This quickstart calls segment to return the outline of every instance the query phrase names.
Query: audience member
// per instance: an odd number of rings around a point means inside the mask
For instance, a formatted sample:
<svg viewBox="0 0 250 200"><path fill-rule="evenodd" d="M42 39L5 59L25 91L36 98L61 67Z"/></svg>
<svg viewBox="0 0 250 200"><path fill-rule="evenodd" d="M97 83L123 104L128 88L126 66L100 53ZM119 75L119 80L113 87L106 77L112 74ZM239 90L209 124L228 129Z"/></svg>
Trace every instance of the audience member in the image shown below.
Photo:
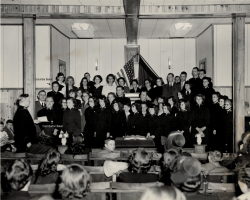
<svg viewBox="0 0 250 200"><path fill-rule="evenodd" d="M103 86L102 93L104 95L107 97L107 96L110 92L115 93L116 93L116 89L115 76L113 74L109 74L108 76L107 74L106 80L107 84Z"/></svg>
<svg viewBox="0 0 250 200"><path fill-rule="evenodd" d="M242 155L250 155L250 131L248 131L242 134L242 139L241 143L242 142L240 146L240 151L238 152Z"/></svg>
<svg viewBox="0 0 250 200"><path fill-rule="evenodd" d="M79 88L76 90L76 100L79 100L80 102L81 105L83 102L82 96L83 94L83 90Z"/></svg>
<svg viewBox="0 0 250 200"><path fill-rule="evenodd" d="M93 80L95 84L94 85L90 85L90 89L89 90L90 94L96 98L99 98L102 94L103 86L101 84L102 80L103 80L101 76L99 75L95 75L97 76L94 76Z"/></svg>
<svg viewBox="0 0 250 200"><path fill-rule="evenodd" d="M75 130L73 133L73 139L68 148L65 152L65 154L79 155L88 154L90 152L90 148L86 147L85 146L83 143L84 139L80 134L82 133L78 130Z"/></svg>
<svg viewBox="0 0 250 200"><path fill-rule="evenodd" d="M118 86L116 87L120 86L124 88L124 93L130 93L130 90L128 86L126 86L125 85L126 82L126 85L128 85L125 79L126 78L121 77L117 79Z"/></svg>
<svg viewBox="0 0 250 200"><path fill-rule="evenodd" d="M224 111L225 107L225 100L228 99L227 96L225 96L221 95L219 98L219 104L220 106Z"/></svg>
<svg viewBox="0 0 250 200"><path fill-rule="evenodd" d="M130 111L131 107L131 106L130 102L129 105L127 102L126 105L125 103L123 107L126 117L126 124L128 121L128 117L131 113L131 109Z"/></svg>
<svg viewBox="0 0 250 200"><path fill-rule="evenodd" d="M6 124L4 128L3 127L3 131L5 131L7 133L9 140L14 140L14 133L13 124L13 120L8 119L6 122Z"/></svg>
<svg viewBox="0 0 250 200"><path fill-rule="evenodd" d="M101 153L112 153L117 152L119 151L115 151L115 142L114 138L110 137L109 137L105 139L104 142L104 147L102 151L99 152Z"/></svg>
<svg viewBox="0 0 250 200"><path fill-rule="evenodd" d="M1 152L3 152L7 150L9 150L13 152L17 151L16 150L16 148L10 143L14 143L14 140L10 140L7 133L4 130L4 124L2 121L0 124L0 142Z"/></svg>
<svg viewBox="0 0 250 200"><path fill-rule="evenodd" d="M63 94L64 97L66 94L66 86L64 82L65 78L64 74L61 72L60 72L57 74L56 81L58 81L59 85L59 92Z"/></svg>
<svg viewBox="0 0 250 200"><path fill-rule="evenodd" d="M60 100L64 97L62 93L59 92L59 83L56 81L52 83L52 91L51 91L47 93L47 97L52 97L54 101L54 103L53 108L58 109L61 107L60 102Z"/></svg>
<svg viewBox="0 0 250 200"><path fill-rule="evenodd" d="M76 91L78 89L76 88L78 87L74 86L75 82L74 78L72 76L68 76L66 79L66 83L65 81L66 85L66 97L70 98L69 97L69 91L72 90Z"/></svg>
<svg viewBox="0 0 250 200"><path fill-rule="evenodd" d="M170 73L169 73L167 77L167 85L166 83L163 87L163 94L162 94L166 99L171 96L174 96L175 99L177 99L177 94L181 89L181 88L180 84L175 83L174 80L174 74Z"/></svg>
<svg viewBox="0 0 250 200"><path fill-rule="evenodd" d="M130 93L140 93L141 91L141 89L139 85L138 80L134 79L135 80L132 80L131 84Z"/></svg>
<svg viewBox="0 0 250 200"><path fill-rule="evenodd" d="M89 73L87 71L84 75L84 77L86 77L88 82L87 85L89 88L95 85L95 82L90 80L90 78L91 78Z"/></svg>

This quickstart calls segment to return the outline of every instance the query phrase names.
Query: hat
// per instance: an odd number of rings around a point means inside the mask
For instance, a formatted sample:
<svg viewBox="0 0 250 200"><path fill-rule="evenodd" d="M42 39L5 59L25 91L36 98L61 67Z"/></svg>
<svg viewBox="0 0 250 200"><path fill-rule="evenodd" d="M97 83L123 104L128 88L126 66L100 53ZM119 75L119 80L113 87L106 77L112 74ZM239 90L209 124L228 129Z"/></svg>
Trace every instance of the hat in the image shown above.
<svg viewBox="0 0 250 200"><path fill-rule="evenodd" d="M124 170L128 168L129 166L129 164L125 162L121 162L111 161L108 160L104 162L104 167L103 165L105 175L108 177L109 177L122 170Z"/></svg>
<svg viewBox="0 0 250 200"><path fill-rule="evenodd" d="M220 154L222 153L216 150L214 151L209 151L209 154L210 158L213 162L217 162L222 160L222 156L224 155Z"/></svg>

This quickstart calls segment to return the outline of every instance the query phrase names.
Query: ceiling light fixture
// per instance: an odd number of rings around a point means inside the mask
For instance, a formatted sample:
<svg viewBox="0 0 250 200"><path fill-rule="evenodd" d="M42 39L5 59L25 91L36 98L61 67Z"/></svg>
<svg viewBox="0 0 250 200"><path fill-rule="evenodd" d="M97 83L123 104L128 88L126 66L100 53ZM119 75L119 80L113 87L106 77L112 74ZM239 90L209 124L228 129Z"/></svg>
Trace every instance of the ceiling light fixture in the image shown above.
<svg viewBox="0 0 250 200"><path fill-rule="evenodd" d="M172 26L170 29L170 37L185 37L185 36L191 29L192 28L192 24L188 23L177 23L173 25Z"/></svg>
<svg viewBox="0 0 250 200"><path fill-rule="evenodd" d="M85 23L75 23L71 25L71 28L74 33L80 38L93 38L94 36L94 30L92 26L92 25Z"/></svg>

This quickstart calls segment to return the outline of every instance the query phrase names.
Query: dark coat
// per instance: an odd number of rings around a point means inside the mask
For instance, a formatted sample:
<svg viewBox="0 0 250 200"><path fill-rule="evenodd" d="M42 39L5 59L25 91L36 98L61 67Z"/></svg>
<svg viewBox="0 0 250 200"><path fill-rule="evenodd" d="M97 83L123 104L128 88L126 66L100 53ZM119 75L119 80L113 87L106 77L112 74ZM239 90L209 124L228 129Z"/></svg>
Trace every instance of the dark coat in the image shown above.
<svg viewBox="0 0 250 200"><path fill-rule="evenodd" d="M163 86L163 90L162 93L163 97L167 98L166 99L171 96L174 96L175 100L179 99L178 98L178 92L181 91L180 84L174 83L172 87L168 84L166 84Z"/></svg>
<svg viewBox="0 0 250 200"><path fill-rule="evenodd" d="M130 93L140 93L141 91L140 87L139 89L138 87L136 91L135 92L134 88L130 90Z"/></svg>
<svg viewBox="0 0 250 200"><path fill-rule="evenodd" d="M69 98L69 92L70 90L67 84L66 85L66 97ZM78 88L76 86L72 86L72 88L75 92Z"/></svg>
<svg viewBox="0 0 250 200"><path fill-rule="evenodd" d="M125 94L123 97L118 97L117 96L116 101L121 103L122 105L129 104L131 105L131 101L130 98L126 97L125 98Z"/></svg>
<svg viewBox="0 0 250 200"><path fill-rule="evenodd" d="M84 130L85 146L88 147L93 147L94 143L94 139L95 125L95 121L96 109L92 107L87 107L85 111L85 118L86 122Z"/></svg>
<svg viewBox="0 0 250 200"><path fill-rule="evenodd" d="M157 115L147 115L147 126L146 124L147 128L147 133L150 133L151 137L153 135L155 135L157 129L157 125L158 117Z"/></svg>
<svg viewBox="0 0 250 200"><path fill-rule="evenodd" d="M62 93L58 92L50 91L52 92L48 92L47 95L47 97L53 97L54 101L53 109L54 108L59 109L61 106L59 102L60 102L60 101L64 96Z"/></svg>
<svg viewBox="0 0 250 200"><path fill-rule="evenodd" d="M222 141L224 148L224 152L232 153L233 151L233 136L234 138L233 131L233 112L231 111L223 110L223 143Z"/></svg>
<svg viewBox="0 0 250 200"><path fill-rule="evenodd" d="M182 111L178 111L176 115L176 125L175 130L184 131L183 135L185 138L186 142L184 147L189 148L193 148L191 137L191 132L190 134L189 129L191 125L191 112L189 111L184 111L180 110Z"/></svg>
<svg viewBox="0 0 250 200"><path fill-rule="evenodd" d="M205 97L205 100L204 105L208 106L209 107L212 103L212 95L215 91L213 88L209 87L206 88L202 87L201 91L201 95L202 93Z"/></svg>
<svg viewBox="0 0 250 200"><path fill-rule="evenodd" d="M31 180L31 184L50 184L57 183L58 180L60 176L61 175L57 172L52 172L43 177L41 176L33 176Z"/></svg>
<svg viewBox="0 0 250 200"><path fill-rule="evenodd" d="M210 116L209 110L206 106L202 105L200 106L196 105L192 110L191 115L191 124L192 128L191 130L192 134L192 138L193 144L197 144L195 136L198 132L196 129L197 127L199 128L206 127L206 128L203 132L205 135L206 136L202 138L202 144L207 144L209 140L208 129L209 128Z"/></svg>
<svg viewBox="0 0 250 200"><path fill-rule="evenodd" d="M174 130L175 126L175 117L173 115L169 114L166 114L164 113L158 117L156 133L155 136L159 138L162 136L168 137L169 133Z"/></svg>
<svg viewBox="0 0 250 200"><path fill-rule="evenodd" d="M156 86L154 89L153 87L155 98L160 97L162 96L163 88L163 86Z"/></svg>
<svg viewBox="0 0 250 200"><path fill-rule="evenodd" d="M151 101L155 101L154 100L156 96L155 97L155 92L154 88L152 88L149 90L146 89L148 88L144 87L140 90L145 91L147 91L148 98L149 96L151 100Z"/></svg>
<svg viewBox="0 0 250 200"><path fill-rule="evenodd" d="M81 106L81 132L84 132L84 130L86 123L85 113L86 109L90 106L87 104L82 103Z"/></svg>
<svg viewBox="0 0 250 200"><path fill-rule="evenodd" d="M142 135L142 115L138 114L140 113L133 114L135 113L131 113L128 117L127 126L127 135Z"/></svg>
<svg viewBox="0 0 250 200"><path fill-rule="evenodd" d="M142 117L141 122L142 131L141 129L141 135L146 137L148 132L148 131L147 127L149 118L148 119L149 114L142 115L144 114L140 113L141 117Z"/></svg>
<svg viewBox="0 0 250 200"><path fill-rule="evenodd" d="M186 90L184 90L183 93L185 94L184 97L188 102L189 100L191 111L193 107L194 108L196 104L195 103L195 99L194 101L195 95L193 90L191 90L191 91L188 95Z"/></svg>
<svg viewBox="0 0 250 200"><path fill-rule="evenodd" d="M35 101L35 118L37 118L37 112L42 109L43 109L42 105L41 105L40 101ZM45 102L44 103L45 105Z"/></svg>
<svg viewBox="0 0 250 200"><path fill-rule="evenodd" d="M200 93L202 89L203 85L203 83L202 78L201 80L198 76L198 78L193 78L189 79L189 81L191 85L191 90L193 90L194 94L195 95Z"/></svg>
<svg viewBox="0 0 250 200"><path fill-rule="evenodd" d="M18 152L25 152L26 150L26 146L29 142L34 143L36 139L36 130L33 119L32 118L28 110L23 107L24 106L19 106L14 116L13 120L15 136L14 137L15 141L15 145L17 149Z"/></svg>
<svg viewBox="0 0 250 200"><path fill-rule="evenodd" d="M110 134L111 134L113 138L120 137L126 136L125 135L127 127L126 118L125 112L121 110L118 111L115 111L111 112L111 129Z"/></svg>
<svg viewBox="0 0 250 200"><path fill-rule="evenodd" d="M95 82L91 81L88 81L88 82L87 86L91 87L95 85Z"/></svg>
<svg viewBox="0 0 250 200"><path fill-rule="evenodd" d="M175 106L174 105L171 109L171 112L170 113L175 116L175 115L178 111L177 107Z"/></svg>
<svg viewBox="0 0 250 200"><path fill-rule="evenodd" d="M71 134L76 130L81 130L81 118L79 110L78 110L74 108L70 109L69 109L64 112L63 121L63 129L64 133L66 131L70 134Z"/></svg>
<svg viewBox="0 0 250 200"><path fill-rule="evenodd" d="M103 87L101 84L97 89L94 85L92 87L91 85L89 91L92 95L93 96L97 98L98 98L102 95L102 91Z"/></svg>
<svg viewBox="0 0 250 200"><path fill-rule="evenodd" d="M96 111L95 120L95 130L96 134L95 141L96 147L101 148L104 146L104 140L106 139L107 135L107 133L111 131L111 113L109 109L107 108L100 108Z"/></svg>

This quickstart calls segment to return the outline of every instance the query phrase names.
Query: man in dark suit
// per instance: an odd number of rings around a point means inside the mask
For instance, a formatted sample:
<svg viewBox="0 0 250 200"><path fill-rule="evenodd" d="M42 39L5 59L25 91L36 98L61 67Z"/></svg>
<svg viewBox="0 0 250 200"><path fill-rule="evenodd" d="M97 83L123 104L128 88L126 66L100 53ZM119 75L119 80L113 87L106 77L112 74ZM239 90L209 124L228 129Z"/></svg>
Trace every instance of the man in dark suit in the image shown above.
<svg viewBox="0 0 250 200"><path fill-rule="evenodd" d="M42 109L46 107L45 102L46 97L46 93L45 90L41 90L41 92L40 90L37 97L38 99L39 100L35 102L35 118L37 118L37 112Z"/></svg>
<svg viewBox="0 0 250 200"><path fill-rule="evenodd" d="M210 107L210 106L212 103L212 94L216 91L211 87L209 86L210 80L210 78L209 77L205 77L201 80L203 80L203 87L201 91L201 95L202 93L205 97L205 101L204 104L209 107Z"/></svg>
<svg viewBox="0 0 250 200"><path fill-rule="evenodd" d="M194 97L195 96L193 91L192 89L189 81L186 81L185 84L183 92L185 96L185 99L189 101L190 105L191 110L193 108L195 104Z"/></svg>
<svg viewBox="0 0 250 200"><path fill-rule="evenodd" d="M168 83L163 86L163 91L162 89L163 93L162 92L163 96L163 97L167 98L166 99L171 96L174 96L175 100L179 99L178 98L178 92L181 91L181 85L176 83L174 83L174 74L170 73L169 73L167 77L167 81Z"/></svg>
<svg viewBox="0 0 250 200"><path fill-rule="evenodd" d="M181 91L184 91L185 87L186 77L187 79L187 74L184 70L183 72L181 72L180 76L181 82L180 83L181 87Z"/></svg>
<svg viewBox="0 0 250 200"><path fill-rule="evenodd" d="M116 101L119 102L124 106L126 104L131 104L131 102L130 98L126 97L125 98L124 91L125 93L124 88L125 87L119 86L117 86L116 89L117 96Z"/></svg>
<svg viewBox="0 0 250 200"><path fill-rule="evenodd" d="M200 69L199 72L199 77L202 81L204 77L205 79L205 77L208 78L209 82L209 85L207 85L211 88L213 88L212 78L211 80L211 78L206 76L206 70L204 69Z"/></svg>
<svg viewBox="0 0 250 200"><path fill-rule="evenodd" d="M199 69L196 67L195 66L192 70L192 74L193 78L189 79L189 81L191 85L193 91L195 95L200 93L202 88L202 81L199 76Z"/></svg>

